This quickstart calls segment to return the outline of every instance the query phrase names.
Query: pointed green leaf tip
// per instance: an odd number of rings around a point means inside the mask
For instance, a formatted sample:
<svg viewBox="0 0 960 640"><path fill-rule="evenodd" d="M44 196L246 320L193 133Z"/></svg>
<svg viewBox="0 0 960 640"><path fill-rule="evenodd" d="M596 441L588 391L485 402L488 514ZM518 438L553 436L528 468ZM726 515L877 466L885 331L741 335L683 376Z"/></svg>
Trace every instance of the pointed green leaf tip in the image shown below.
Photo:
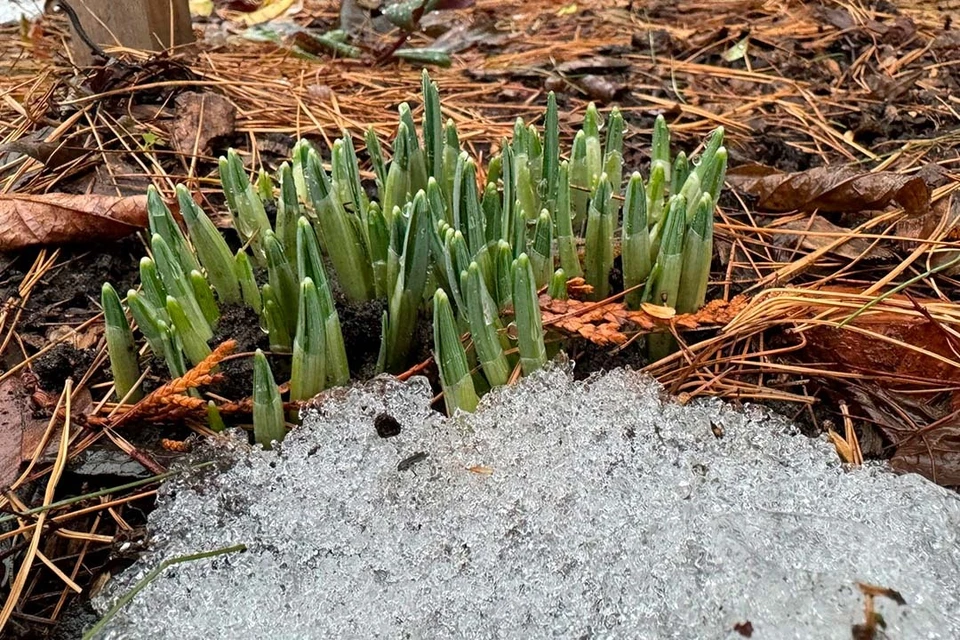
<svg viewBox="0 0 960 640"><path fill-rule="evenodd" d="M324 317L321 307L320 298L316 287L312 279L308 277L302 280L300 287L300 300L296 332L294 340L291 371L290 394L291 400L308 400L323 389L326 376L325 369L325 352Z"/></svg>
<svg viewBox="0 0 960 640"><path fill-rule="evenodd" d="M655 122L653 132L651 156L651 172L658 166L663 169L665 182L669 183L671 178L670 173L672 164L670 157L670 135L669 130L663 115L658 115Z"/></svg>
<svg viewBox="0 0 960 640"><path fill-rule="evenodd" d="M557 101L553 91L548 93L544 127L544 139L542 169L542 178L545 184L544 194L546 200L551 201L555 200L558 186L559 150L559 130Z"/></svg>
<svg viewBox="0 0 960 640"><path fill-rule="evenodd" d="M278 388L268 362L262 351L258 349L254 356L253 414L254 432L255 441L267 449L271 448L274 441L278 442L282 441L286 433L283 412L283 406Z"/></svg>
<svg viewBox="0 0 960 640"><path fill-rule="evenodd" d="M209 400L207 406L207 412L208 426L213 432L218 433L225 430L225 425L221 416L218 408L213 400Z"/></svg>
<svg viewBox="0 0 960 640"><path fill-rule="evenodd" d="M606 174L601 174L593 197L590 203L586 231L585 256L584 272L586 280L593 288L592 300L601 300L607 297L610 291L609 274L614 262L613 249L613 236L616 216L612 206L612 188Z"/></svg>
<svg viewBox="0 0 960 640"><path fill-rule="evenodd" d="M554 225L548 210L543 209L538 217L534 234L534 239L529 256L534 272L537 288L547 285L550 280L554 269L553 250L553 236L552 231Z"/></svg>
<svg viewBox="0 0 960 640"><path fill-rule="evenodd" d="M693 220L684 240L683 263L677 301L677 312L682 313L693 313L704 305L709 278L713 251L713 199L709 193L703 193L698 203Z"/></svg>
<svg viewBox="0 0 960 640"><path fill-rule="evenodd" d="M177 185L176 192L181 212L186 223L189 234L201 263L204 268L211 283L216 290L221 303L237 303L240 298L240 289L234 269L233 256L222 235L202 209L195 203L190 193L184 185Z"/></svg>
<svg viewBox="0 0 960 640"><path fill-rule="evenodd" d="M495 303L487 290L479 265L475 262L471 262L464 278L464 296L467 308L467 316L472 337L476 351L485 375L491 386L498 386L507 384L512 369L504 353L505 343L501 341L502 329Z"/></svg>
<svg viewBox="0 0 960 640"><path fill-rule="evenodd" d="M154 234L151 240L151 244L155 257L157 269L167 294L175 298L182 307L191 324L204 341L209 340L213 335L213 330L201 309L188 274L183 271L169 246L160 235ZM166 296L158 302L158 306L166 306Z"/></svg>
<svg viewBox="0 0 960 640"><path fill-rule="evenodd" d="M262 301L260 291L255 279L252 267L247 253L241 248L237 252L234 258L235 273L237 277L242 296L243 302L252 308L256 313L260 314L262 310Z"/></svg>
<svg viewBox="0 0 960 640"><path fill-rule="evenodd" d="M434 337L435 359L437 363L447 411L450 416L458 409L468 412L474 411L478 403L478 399L473 383L465 351L463 347L448 298L441 288L434 293Z"/></svg>
<svg viewBox="0 0 960 640"><path fill-rule="evenodd" d="M513 279L513 292L518 345L523 373L527 375L542 367L547 362L539 304L532 267L526 254L522 253L512 264Z"/></svg>
<svg viewBox="0 0 960 640"><path fill-rule="evenodd" d="M140 376L137 354L132 332L122 307L118 294L110 283L105 283L102 288L101 300L105 321L105 334L117 398L119 401L126 398L127 402L135 402L143 396L139 390L131 391L135 388Z"/></svg>
<svg viewBox="0 0 960 640"><path fill-rule="evenodd" d="M211 351L207 343L197 332L193 324L176 298L168 296L166 302L166 309L172 323L172 328L181 342L184 353L193 365L197 365L209 355Z"/></svg>
<svg viewBox="0 0 960 640"><path fill-rule="evenodd" d="M621 252L624 287L628 289L636 287L643 283L649 275L652 265L652 259L649 240L646 193L640 174L635 172L629 180L624 201L624 221L622 229ZM631 309L638 309L643 293L638 289L626 295L626 301Z"/></svg>
<svg viewBox="0 0 960 640"><path fill-rule="evenodd" d="M174 219L171 212L155 187L150 185L147 191L147 207L149 228L152 235L156 234L161 236L175 255L183 271L187 273L192 270L200 268L196 258L191 251L181 230Z"/></svg>
<svg viewBox="0 0 960 640"><path fill-rule="evenodd" d="M551 279L547 292L550 297L557 300L565 300L569 299L567 287L567 279L562 268L555 271Z"/></svg>
<svg viewBox="0 0 960 640"><path fill-rule="evenodd" d="M127 291L127 304L130 310L131 314L153 353L158 357L163 357L164 350L160 325L161 320L156 307L135 290L131 289Z"/></svg>

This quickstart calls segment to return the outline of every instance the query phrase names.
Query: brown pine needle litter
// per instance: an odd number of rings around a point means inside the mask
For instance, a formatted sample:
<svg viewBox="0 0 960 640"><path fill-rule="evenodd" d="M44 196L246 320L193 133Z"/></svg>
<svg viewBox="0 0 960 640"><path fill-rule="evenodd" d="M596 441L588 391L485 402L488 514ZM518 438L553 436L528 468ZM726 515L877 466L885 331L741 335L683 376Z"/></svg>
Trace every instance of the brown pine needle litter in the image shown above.
<svg viewBox="0 0 960 640"><path fill-rule="evenodd" d="M715 259L707 307L689 317L658 308L628 311L619 297L588 303L583 286L571 281L567 302L540 297L543 322L554 338L590 345L606 353L625 353L653 329L670 329L681 350L645 369L685 402L699 394L770 403L819 429L842 423L832 438L843 460L856 465L866 456L885 455L897 468L916 470L945 485L960 486L960 401L960 270L946 265L958 257L959 173L960 45L934 0L898 2L898 16L855 3L757 2L753 0L579 3L572 13L553 0L478 0L476 8L444 17L480 35L481 44L454 51L452 67L430 69L443 95L443 116L455 120L465 146L484 159L496 151L517 117L538 118L549 89L560 95L560 127L566 144L590 100L618 105L628 121L624 167L647 171L650 128L657 113L667 116L676 146L687 148L717 125L726 126L732 167L758 161L789 173L826 165L923 178L932 188L930 211L919 215L891 205L879 211L764 213L751 194L729 189L718 209ZM383 140L392 138L397 104L408 100L419 118L419 67L405 63L376 63L372 48L360 59L300 60L286 46L213 36L197 45L159 55L114 48L110 52L131 64L83 76L62 57L67 28L44 17L26 30L17 25L0 28L0 194L93 193L112 196L142 194L150 183L168 196L179 181L198 194L208 212L223 211L214 155L200 136L208 102L190 139L172 141L179 96L189 92L222 98L236 111L229 143L244 152L247 166L275 168L298 136L328 144L348 129L363 156L363 131L371 124ZM191 396L217 380L216 368L235 348L227 341L184 377L167 382L134 405L109 402L111 389L90 382L103 355L59 395L36 387L29 373L39 358L102 323L96 312L40 346L25 340L38 295L70 260L53 247L33 252L22 274L9 275L0 313L0 353L12 364L0 374L0 384L20 383L49 421L24 459L23 471L0 496L1 540L16 545L17 570L5 594L0 630L49 627L62 617L76 594L108 579L111 548L141 538L142 512L150 507L170 460L204 434L206 399L213 397L222 415L249 416L251 400L228 401L211 394ZM151 478L54 500L66 464L104 438L152 472ZM337 2L305 0L297 24L336 24ZM191 431L161 432L151 451L132 444L134 431L166 423L185 424ZM743 58L728 62L723 56L749 33ZM414 365L401 378L430 372L431 360ZM408 46L429 46L431 37L415 33ZM394 43L396 34L385 34L370 45ZM594 94L598 85L612 92L612 99ZM869 608L865 626L876 626Z"/></svg>

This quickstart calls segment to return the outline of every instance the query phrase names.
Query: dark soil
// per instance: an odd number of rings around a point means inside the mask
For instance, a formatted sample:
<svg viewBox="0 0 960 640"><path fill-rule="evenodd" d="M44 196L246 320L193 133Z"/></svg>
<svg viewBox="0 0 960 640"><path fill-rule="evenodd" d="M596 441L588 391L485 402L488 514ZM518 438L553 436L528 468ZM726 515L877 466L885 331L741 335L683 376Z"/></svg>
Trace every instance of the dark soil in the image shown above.
<svg viewBox="0 0 960 640"><path fill-rule="evenodd" d="M637 340L623 349L615 350L608 347L602 347L588 341L576 341L568 355L575 361L574 373L575 380L582 380L587 378L593 373L612 370L619 367L638 370L646 366L647 362L645 354L645 341Z"/></svg>
<svg viewBox="0 0 960 640"><path fill-rule="evenodd" d="M37 358L31 365L34 373L37 377L40 388L52 392L58 392L63 389L66 379L71 378L76 381L84 375L95 358L95 351L91 349L79 349L67 343L62 343L54 346L51 350Z"/></svg>
<svg viewBox="0 0 960 640"><path fill-rule="evenodd" d="M21 339L29 349L28 354L36 352L48 343L50 332L65 325L75 327L99 313L100 290L104 282L110 281L121 295L138 282L139 259L144 253L142 244L136 236L116 242L104 243L94 248L68 247L61 249L62 261L38 283L24 305L23 313L17 328ZM50 393L59 393L68 377L78 380L84 375L95 356L95 349L79 349L64 341L33 362L32 369L39 379L39 387ZM8 265L0 289L0 298L6 300L16 296L18 287L36 256L35 252L24 252L20 254L0 256L0 261ZM95 384L110 379L105 370L91 381Z"/></svg>
<svg viewBox="0 0 960 640"><path fill-rule="evenodd" d="M229 339L237 341L236 353L251 353L258 349L269 352L269 339L267 334L261 329L259 317L254 310L244 305L222 306L219 325L210 344L217 345ZM220 364L219 371L224 377L220 383L211 386L210 391L218 395L234 400L238 400L252 396L253 363L250 357L231 358ZM277 369L284 365L289 373L289 357L271 356L271 367L278 380L282 380Z"/></svg>
<svg viewBox="0 0 960 640"><path fill-rule="evenodd" d="M122 297L131 288L136 286L139 279L139 260L145 253L143 245L136 235L123 240L98 244L94 247L61 249L61 262L43 278L25 305L25 314L18 327L21 331L44 333L48 327L82 322L99 312L100 290L104 282L110 282ZM10 282L6 290L0 290L0 294L5 298L15 290L34 257L29 254L21 254L9 274Z"/></svg>
<svg viewBox="0 0 960 640"><path fill-rule="evenodd" d="M380 345L382 314L386 311L387 305L385 300L375 300L359 303L348 302L338 287L334 292L336 306L338 311L345 348L348 356L352 379L368 379L375 374Z"/></svg>

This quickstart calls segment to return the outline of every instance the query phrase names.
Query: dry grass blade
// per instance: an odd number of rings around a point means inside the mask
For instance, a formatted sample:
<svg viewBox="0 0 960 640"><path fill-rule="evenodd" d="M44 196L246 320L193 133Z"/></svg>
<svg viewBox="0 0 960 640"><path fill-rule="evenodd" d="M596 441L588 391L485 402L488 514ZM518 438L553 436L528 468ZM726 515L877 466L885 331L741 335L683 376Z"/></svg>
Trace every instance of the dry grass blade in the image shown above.
<svg viewBox="0 0 960 640"><path fill-rule="evenodd" d="M938 301L924 301L919 311L916 301L902 296L887 298L872 308L859 322L844 326L842 322L851 312L871 302L875 298L856 292L831 290L773 289L754 297L717 335L697 343L688 345L681 351L645 368L672 391L761 398L783 397L781 392L763 385L764 375L781 376L787 374L799 379L842 380L884 379L887 384L941 386L954 377L960 380L960 358L953 357L949 350L942 353L922 344L915 344L887 333L883 327L906 323L936 323L932 331L960 331L960 306ZM912 374L913 368L898 369L896 365L880 373L870 374L856 370L857 361L851 361L847 368L835 362L787 364L784 359L810 350L807 337L823 329L842 332L847 336L862 336L867 343L890 349L892 358L903 367L931 366L923 377ZM763 337L772 331L784 337L786 347L766 350L761 348ZM883 324L872 324L867 320L879 320Z"/></svg>

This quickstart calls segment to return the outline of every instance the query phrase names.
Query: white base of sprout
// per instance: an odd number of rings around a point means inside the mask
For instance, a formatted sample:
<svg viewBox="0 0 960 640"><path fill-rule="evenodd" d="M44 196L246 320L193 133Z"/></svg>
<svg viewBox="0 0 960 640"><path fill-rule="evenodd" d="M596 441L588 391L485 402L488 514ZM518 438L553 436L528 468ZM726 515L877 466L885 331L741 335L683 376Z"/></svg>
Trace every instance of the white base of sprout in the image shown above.
<svg viewBox="0 0 960 640"><path fill-rule="evenodd" d="M682 407L662 400L658 386L641 376L621 370L579 383L561 368L552 368L484 398L477 413L445 419L428 409L430 390L421 378L405 384L380 378L359 389L332 391L319 411L311 411L278 451L245 453L245 447L224 446L222 456L237 461L227 472L172 481L150 519L155 551L111 583L97 605L104 609L162 559L244 543L250 551L174 566L136 596L108 627L110 638L535 638L539 637L738 638L733 625L750 620L756 638L851 638L851 625L864 621L857 580L897 589L907 601L906 607L878 598L877 606L893 638L960 638L960 498L916 476L897 476L876 465L847 471L827 443L802 437L785 421L755 407L740 412L713 400ZM374 417L386 410L403 425L400 436L382 440L374 430ZM711 421L726 432L722 440L713 436Z"/></svg>

